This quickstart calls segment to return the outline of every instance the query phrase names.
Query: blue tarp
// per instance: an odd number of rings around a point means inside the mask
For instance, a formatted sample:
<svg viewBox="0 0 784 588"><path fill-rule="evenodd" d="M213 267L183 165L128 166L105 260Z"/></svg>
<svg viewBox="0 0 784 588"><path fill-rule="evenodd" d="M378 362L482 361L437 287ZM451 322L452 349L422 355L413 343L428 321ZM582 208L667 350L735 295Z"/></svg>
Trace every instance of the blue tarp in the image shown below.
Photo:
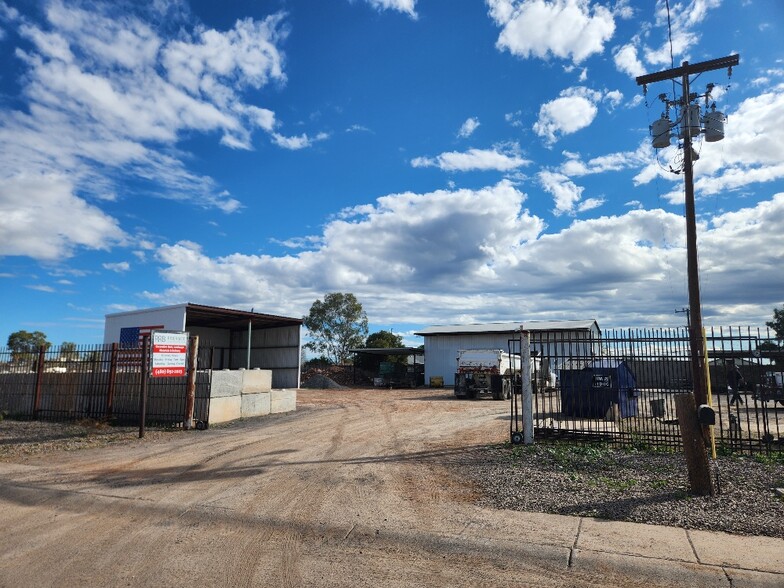
<svg viewBox="0 0 784 588"><path fill-rule="evenodd" d="M612 405L618 404L621 418L637 416L637 401L636 378L624 361L615 359L602 359L593 361L581 370L561 370L560 379L562 410L563 415L584 418L604 418Z"/></svg>

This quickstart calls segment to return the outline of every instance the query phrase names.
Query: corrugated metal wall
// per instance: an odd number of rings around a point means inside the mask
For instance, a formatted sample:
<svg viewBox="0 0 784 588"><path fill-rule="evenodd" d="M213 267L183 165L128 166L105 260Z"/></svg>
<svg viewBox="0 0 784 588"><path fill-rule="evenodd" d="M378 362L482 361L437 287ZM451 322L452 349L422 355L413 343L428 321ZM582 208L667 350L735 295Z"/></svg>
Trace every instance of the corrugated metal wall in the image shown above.
<svg viewBox="0 0 784 588"><path fill-rule="evenodd" d="M271 328L253 331L251 339L251 368L272 369L272 388L298 388L300 375L300 326ZM247 332L234 332L232 343L233 352L231 369L237 369L246 366L247 358Z"/></svg>
<svg viewBox="0 0 784 588"><path fill-rule="evenodd" d="M489 334L454 335L429 335L425 337L425 383L429 384L431 377L443 377L444 386L454 386L454 377L457 367L457 351L463 349L496 349L507 350L511 333L491 333Z"/></svg>

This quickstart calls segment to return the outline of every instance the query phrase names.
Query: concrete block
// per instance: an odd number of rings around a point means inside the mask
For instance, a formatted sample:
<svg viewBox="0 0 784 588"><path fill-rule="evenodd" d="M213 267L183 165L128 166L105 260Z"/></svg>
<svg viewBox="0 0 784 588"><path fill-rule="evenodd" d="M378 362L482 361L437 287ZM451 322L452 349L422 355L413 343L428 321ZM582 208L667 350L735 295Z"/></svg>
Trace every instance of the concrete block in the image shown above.
<svg viewBox="0 0 784 588"><path fill-rule="evenodd" d="M279 413L295 411L296 409L296 389L273 389L271 392L271 413Z"/></svg>
<svg viewBox="0 0 784 588"><path fill-rule="evenodd" d="M217 370L212 372L211 399L235 396L239 396L241 392L244 372L235 370Z"/></svg>
<svg viewBox="0 0 784 588"><path fill-rule="evenodd" d="M270 414L271 408L270 392L262 392L264 393L243 394L241 398L241 414L242 418L256 417Z"/></svg>
<svg viewBox="0 0 784 588"><path fill-rule="evenodd" d="M211 398L210 405L209 420L210 424L216 424L230 421L241 418L242 398L239 394L238 396Z"/></svg>
<svg viewBox="0 0 784 588"><path fill-rule="evenodd" d="M242 389L242 394L252 393L269 392L272 387L272 370L252 369L254 370L246 370L243 372Z"/></svg>

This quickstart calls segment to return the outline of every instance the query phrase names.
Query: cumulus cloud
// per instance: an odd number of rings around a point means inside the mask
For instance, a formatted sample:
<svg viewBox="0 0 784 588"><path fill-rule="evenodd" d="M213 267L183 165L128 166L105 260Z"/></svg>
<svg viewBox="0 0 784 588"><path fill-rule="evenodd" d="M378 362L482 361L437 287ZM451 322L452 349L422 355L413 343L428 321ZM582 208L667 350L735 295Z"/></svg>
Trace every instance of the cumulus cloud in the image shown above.
<svg viewBox="0 0 784 588"><path fill-rule="evenodd" d="M618 48L613 53L613 57L616 68L620 71L636 78L646 73L645 67L638 57L638 49L633 43L629 43Z"/></svg>
<svg viewBox="0 0 784 588"><path fill-rule="evenodd" d="M561 136L574 133L590 125L596 117L598 110L596 104L602 97L602 93L583 87L574 87L562 91L558 98L544 104L540 108L537 122L533 124L533 129L537 135L544 138L547 145L553 145Z"/></svg>
<svg viewBox="0 0 784 588"><path fill-rule="evenodd" d="M590 56L603 51L604 45L614 34L615 24L612 12L600 4L591 4L590 0L487 0L489 14L496 24L502 29L496 44L498 48L524 58L535 57L544 59L553 56L563 59L569 59L578 64Z"/></svg>
<svg viewBox="0 0 784 588"><path fill-rule="evenodd" d="M660 210L631 210L623 214L584 220L577 219L561 231L544 233L544 222L523 209L526 196L506 181L484 189L395 194L379 198L374 204L345 210L344 217L327 223L316 248L293 255L275 256L238 254L210 258L196 243L183 242L162 246L157 254L162 276L172 285L166 292L147 292L148 297L161 303L189 299L207 299L226 306L260 306L295 317L305 313L311 301L328 291L345 290L354 292L375 320L428 323L546 318L597 318L603 326L637 324L671 324L671 310L686 298L685 283L685 242L682 216ZM784 249L784 193L752 207L716 216L700 226L706 324L740 316L731 301L739 300L767 315L771 306L780 302L784 277L779 270ZM759 284L759 275L767 276L764 284L750 292L747 283Z"/></svg>
<svg viewBox="0 0 784 588"><path fill-rule="evenodd" d="M87 203L91 200L116 200L117 186L133 184L137 193L185 201L231 213L241 208L240 202L207 177L188 169L188 155L176 149L180 140L195 133L214 135L229 149L251 149L253 132L271 133L274 142L288 149L313 144L307 136L286 139L275 134L278 122L273 111L244 101L245 91L285 82L284 59L279 47L288 33L281 13L260 20L240 19L229 30L219 31L181 21L174 39L149 17L151 8L139 7L138 14L120 13L111 3L70 3L55 0L45 3L42 22L35 21L8 9L3 16L17 28L21 41L14 54L25 71L20 79L25 107L11 111L8 100L0 113L0 180L7 186L19 185L40 177L39 188L50 180L57 188L52 195L36 192L41 204L54 199L85 210L85 217L73 214L71 227L58 231L39 248L12 230L15 241L1 246L24 256L55 258L52 247L59 243L61 255L71 255L74 246L103 248L119 241L118 223ZM0 193L0 205L8 206L12 197L8 188ZM94 239L84 236L95 227ZM67 184L71 197L61 188ZM122 197L134 197L127 190Z"/></svg>
<svg viewBox="0 0 784 588"><path fill-rule="evenodd" d="M697 25L704 21L709 11L721 6L721 0L691 0L686 3L672 6L668 15L667 4L660 0L656 3L654 27L662 33L660 45L652 46L646 42L650 37L648 31L650 25L645 26L645 34L635 36L630 42L618 47L612 51L616 69L633 77L641 76L650 68L658 69L664 66L669 67L674 59L687 56L689 51L700 41L700 36L694 30ZM648 63L648 69L643 63Z"/></svg>
<svg viewBox="0 0 784 588"><path fill-rule="evenodd" d="M575 212L577 203L581 200L584 188L577 185L566 176L562 174L546 170L538 173L537 176L540 184L544 190L553 196L555 206L552 213L558 216L565 214L572 214Z"/></svg>
<svg viewBox="0 0 784 588"><path fill-rule="evenodd" d="M458 132L458 137L465 138L470 137L474 132L480 125L478 118L469 117L463 124Z"/></svg>
<svg viewBox="0 0 784 588"><path fill-rule="evenodd" d="M433 158L425 157L414 158L411 162L413 167L437 167L445 171L510 171L531 164L530 160L524 159L519 152L519 144L502 145L492 149L470 149L465 152L445 152Z"/></svg>
<svg viewBox="0 0 784 588"><path fill-rule="evenodd" d="M725 139L717 143L698 142L696 146L700 153L700 158L694 165L695 183L695 193L699 196L713 195L759 183L770 183L784 178L784 136L780 133L773 133L769 130L784 124L784 84L780 84L766 92L742 101L735 112L730 113L730 117L725 127ZM638 185L645 184L657 177L673 179L672 175L662 171L658 162L651 160L636 176L635 181ZM673 146L660 151L659 158L677 168L681 153ZM665 196L672 203L683 202L683 192L679 185Z"/></svg>
<svg viewBox="0 0 784 588"><path fill-rule="evenodd" d="M18 174L4 180L0 193L0 255L25 255L41 260L52 261L71 256L78 247L105 249L124 242L126 238L117 221L76 195L74 187L66 176Z"/></svg>

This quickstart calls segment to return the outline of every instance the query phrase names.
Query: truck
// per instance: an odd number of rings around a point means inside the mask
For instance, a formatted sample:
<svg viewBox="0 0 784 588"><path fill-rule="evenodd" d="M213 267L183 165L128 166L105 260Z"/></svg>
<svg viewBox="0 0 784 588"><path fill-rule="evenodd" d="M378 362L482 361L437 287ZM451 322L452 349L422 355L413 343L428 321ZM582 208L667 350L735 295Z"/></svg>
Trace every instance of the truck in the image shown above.
<svg viewBox="0 0 784 588"><path fill-rule="evenodd" d="M480 396L490 394L494 400L502 400L510 398L514 385L513 379L516 374L519 381L520 367L520 357L503 351L499 349L470 349L458 351L457 362L457 371L455 375L454 394L456 398L467 398L474 399Z"/></svg>
<svg viewBox="0 0 784 588"><path fill-rule="evenodd" d="M509 399L513 393L521 393L521 357L517 354L511 354L499 349L472 349L458 351L457 362L457 371L455 375L454 394L456 398L469 398L474 399L482 395L491 395L494 400ZM556 386L556 377L550 369L550 360L537 354L530 357L531 384L534 393L554 390Z"/></svg>

